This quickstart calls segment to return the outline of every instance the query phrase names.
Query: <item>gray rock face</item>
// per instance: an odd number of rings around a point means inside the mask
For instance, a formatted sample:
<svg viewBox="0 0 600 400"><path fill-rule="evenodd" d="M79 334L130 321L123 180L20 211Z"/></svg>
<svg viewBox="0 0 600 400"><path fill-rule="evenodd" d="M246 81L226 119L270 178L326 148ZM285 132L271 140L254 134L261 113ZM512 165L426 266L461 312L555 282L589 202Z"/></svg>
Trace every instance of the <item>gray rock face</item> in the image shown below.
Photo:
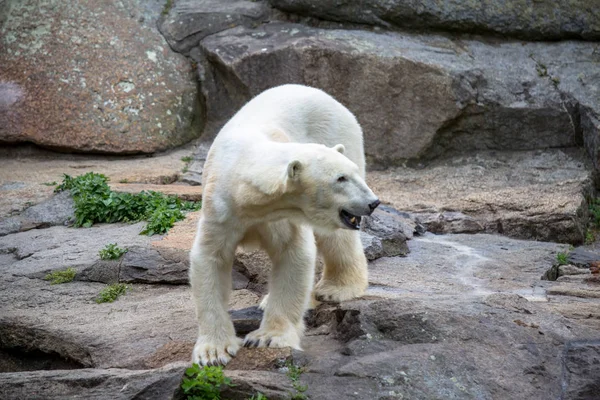
<svg viewBox="0 0 600 400"><path fill-rule="evenodd" d="M370 263L370 287L365 298L340 305L322 305L310 315L302 353L294 353L294 360L307 368L301 379L312 398L330 398L334 392L343 398L381 398L389 395L419 398L441 398L450 395L460 398L518 397L519 392L534 398L580 398L595 389L596 345L600 307L591 283L540 281L539 277L568 246L550 243L520 241L492 235L423 235L408 241L411 251L404 257L382 257ZM151 244L157 239L136 235L142 226L138 225L101 225L86 229L56 227L7 235L0 241L0 354L8 354L0 364L0 393L3 398L18 398L35 386L43 398L59 398L76 393L87 398L171 398L169 394L178 387L182 371L180 366L159 367L180 360L187 364L197 330L188 285L175 285L170 272L179 257ZM108 238L128 247L130 252L106 270L118 277L127 270L140 272L134 281L149 283L130 283L130 290L114 303L96 304L94 299L104 286L82 275L101 268L96 254ZM273 398L286 398L291 389L286 375L267 364L268 371L253 371L256 359L249 354L245 365L235 367L250 370L226 372L239 384L232 393L233 398L247 399L259 389ZM231 314L239 333L256 328L261 314L256 308L234 309ZM49 270L75 264L78 274L74 282L54 286L40 279ZM245 289L233 291L233 302L252 293L253 281ZM394 213L379 232L400 227ZM560 384L561 371L568 366L567 386ZM61 367L60 371L22 371L27 369ZM589 347L576 347L581 340L588 340ZM251 279L261 279L260 270L256 275L245 273ZM574 294L588 298L572 301ZM249 259L238 257L252 269Z"/></svg>
<svg viewBox="0 0 600 400"><path fill-rule="evenodd" d="M565 398L581 400L594 399L600 391L600 382L597 377L600 377L600 341L583 341L571 343L567 346L565 354L565 366L566 374L565 379L566 383Z"/></svg>
<svg viewBox="0 0 600 400"><path fill-rule="evenodd" d="M563 242L578 244L584 242L588 216L587 200L593 191L593 178L584 151L551 150L523 152L479 152L472 155L437 161L425 168L398 167L382 171L372 171L366 181L383 202L417 217L433 233L453 233L497 232L511 237Z"/></svg>
<svg viewBox="0 0 600 400"><path fill-rule="evenodd" d="M159 369L147 370L93 369L84 369L69 371L37 371L0 374L0 396L4 399L32 398L34 393L44 399L95 399L100 400L109 398L117 400L132 399L172 399L179 386L184 372L189 364L179 362Z"/></svg>
<svg viewBox="0 0 600 400"><path fill-rule="evenodd" d="M49 200L40 204L28 208L22 213L16 216L0 221L0 236L32 229L66 224L74 217L74 204L69 192L65 191L55 195Z"/></svg>
<svg viewBox="0 0 600 400"><path fill-rule="evenodd" d="M324 89L355 113L365 132L365 149L371 164L390 165L412 159L492 149L518 150L576 146L585 138L589 153L596 154L598 105L597 87L576 76L592 78L599 74L593 66L594 43L565 42L549 44L504 42L490 43L472 40L455 40L433 35L418 35L389 32L379 34L356 30L318 29L291 23L270 23L254 29L239 27L206 37L190 54L199 61L202 89L207 105L207 136L214 135L222 124L250 98L271 87L286 83L301 83Z"/></svg>
<svg viewBox="0 0 600 400"><path fill-rule="evenodd" d="M161 32L171 47L176 51L187 55L192 48L197 46L198 42L208 36L239 25L250 27L268 21L269 8L264 2L232 0L203 0L199 1L191 0L182 0L174 3L167 15L162 17L158 25Z"/></svg>
<svg viewBox="0 0 600 400"><path fill-rule="evenodd" d="M546 0L536 1L518 0L467 2L461 1L446 1L442 2L433 0L419 1L394 0L356 1L341 2L333 0L316 1L312 0L269 0L272 5L285 11L326 20L420 30L439 30L472 33L490 33L534 40L549 40L579 38L594 40L600 39L600 12L594 0L558 1Z"/></svg>
<svg viewBox="0 0 600 400"><path fill-rule="evenodd" d="M118 2L56 3L40 0L15 1L9 0L4 8L7 14L0 31L2 50L0 59L0 142L7 143L29 142L42 146L66 151L127 154L136 153L151 153L181 145L198 136L202 121L192 69L186 59L172 51L153 25L158 15L150 12L149 1L127 0Z"/></svg>

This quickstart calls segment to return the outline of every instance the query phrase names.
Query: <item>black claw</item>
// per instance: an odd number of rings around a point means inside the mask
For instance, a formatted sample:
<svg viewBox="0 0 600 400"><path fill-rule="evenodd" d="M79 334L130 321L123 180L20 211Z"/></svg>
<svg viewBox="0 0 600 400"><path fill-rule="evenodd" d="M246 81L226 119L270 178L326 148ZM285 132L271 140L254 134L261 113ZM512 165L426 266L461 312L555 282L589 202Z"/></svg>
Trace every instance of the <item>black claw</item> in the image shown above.
<svg viewBox="0 0 600 400"><path fill-rule="evenodd" d="M272 339L268 339L265 345L265 347L269 347L271 343Z"/></svg>

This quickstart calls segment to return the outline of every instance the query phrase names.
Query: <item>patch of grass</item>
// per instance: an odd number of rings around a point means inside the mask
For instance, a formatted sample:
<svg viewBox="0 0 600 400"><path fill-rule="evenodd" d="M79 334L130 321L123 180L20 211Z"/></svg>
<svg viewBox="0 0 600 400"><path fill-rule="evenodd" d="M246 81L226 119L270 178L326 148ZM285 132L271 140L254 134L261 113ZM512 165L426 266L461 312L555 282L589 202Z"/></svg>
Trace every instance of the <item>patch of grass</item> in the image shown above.
<svg viewBox="0 0 600 400"><path fill-rule="evenodd" d="M563 252L559 252L556 257L557 263L559 266L562 265L567 265L568 263L568 254Z"/></svg>
<svg viewBox="0 0 600 400"><path fill-rule="evenodd" d="M129 183L128 179L122 179L118 181L120 182L118 183L120 183L124 184Z"/></svg>
<svg viewBox="0 0 600 400"><path fill-rule="evenodd" d="M49 186L56 186L57 184L57 182L55 181L51 181L53 182L46 182L42 183L42 185Z"/></svg>
<svg viewBox="0 0 600 400"><path fill-rule="evenodd" d="M181 158L181 161L185 162L186 164L182 170L183 173L185 173L187 172L189 168L189 163L194 159L190 156L186 156Z"/></svg>
<svg viewBox="0 0 600 400"><path fill-rule="evenodd" d="M161 13L163 15L167 15L170 11L173 5L173 0L166 0L165 5L164 3L163 9Z"/></svg>
<svg viewBox="0 0 600 400"><path fill-rule="evenodd" d="M108 302L112 303L120 296L126 293L128 286L122 283L116 283L107 286L101 291L95 301L99 304Z"/></svg>
<svg viewBox="0 0 600 400"><path fill-rule="evenodd" d="M304 385L300 384L299 380L301 375L304 371L304 368L294 365L291 360L286 363L286 367L288 368L287 377L292 381L292 386L296 392L291 395L291 400L304 400L309 398L303 393L308 389L308 385Z"/></svg>
<svg viewBox="0 0 600 400"><path fill-rule="evenodd" d="M586 231L585 244L588 245L594 243L596 239L596 236L594 232L590 229L588 229L587 233Z"/></svg>
<svg viewBox="0 0 600 400"><path fill-rule="evenodd" d="M592 201L591 199L589 206L589 210L591 218L591 224L597 227L600 227L600 201L597 199L593 199Z"/></svg>
<svg viewBox="0 0 600 400"><path fill-rule="evenodd" d="M222 386L234 386L231 382L230 378L224 376L222 366L205 366L201 368L198 364L193 364L190 368L186 369L181 387L186 395L188 400L221 400L220 392Z"/></svg>
<svg viewBox="0 0 600 400"><path fill-rule="evenodd" d="M106 223L148 221L148 226L140 233L146 235L163 234L178 221L184 219L183 211L195 211L201 208L201 202L183 201L174 196L168 196L158 192L150 191L143 191L137 194L119 193L112 191L108 185L108 178L101 174L90 172L74 178L65 174L63 181L54 191L70 190L75 204L75 227L89 227L96 223Z"/></svg>
<svg viewBox="0 0 600 400"><path fill-rule="evenodd" d="M251 400L268 400L268 398L263 394L260 392L258 392L250 398L248 399Z"/></svg>
<svg viewBox="0 0 600 400"><path fill-rule="evenodd" d="M106 260L118 259L119 258L129 250L121 248L117 247L117 242L112 244L107 244L104 248L99 251L99 255L101 259Z"/></svg>
<svg viewBox="0 0 600 400"><path fill-rule="evenodd" d="M57 284L67 283L73 281L76 274L75 268L70 267L65 270L59 271L54 271L47 274L43 279L49 281L52 285Z"/></svg>

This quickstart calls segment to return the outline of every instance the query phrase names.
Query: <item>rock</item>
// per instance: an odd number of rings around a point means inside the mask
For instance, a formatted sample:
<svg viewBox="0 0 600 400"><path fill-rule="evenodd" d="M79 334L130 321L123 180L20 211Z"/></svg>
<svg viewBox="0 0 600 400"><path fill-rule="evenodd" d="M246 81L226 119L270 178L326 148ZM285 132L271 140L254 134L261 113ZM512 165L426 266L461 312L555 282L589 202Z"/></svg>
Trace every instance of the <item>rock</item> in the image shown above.
<svg viewBox="0 0 600 400"><path fill-rule="evenodd" d="M456 2L442 3L435 1L410 2L398 0L389 1L349 2L341 3L334 0L317 1L311 0L268 0L272 5L284 11L313 17L324 20L380 26L390 28L404 28L418 30L437 30L457 32L492 34L537 40L553 40L579 38L591 40L600 40L600 14L592 0L579 0L574 2L542 0L533 3L523 0L511 0L500 3L494 2L484 2L470 3Z"/></svg>
<svg viewBox="0 0 600 400"><path fill-rule="evenodd" d="M190 185L197 186L202 184L203 167L207 157L210 146L210 143L204 142L199 144L194 154L191 162L188 166L188 171L184 173L181 181Z"/></svg>
<svg viewBox="0 0 600 400"><path fill-rule="evenodd" d="M399 210L404 210L420 220L431 231L437 233L456 233L495 232L517 238L563 242L577 244L584 242L588 216L587 199L593 190L593 179L590 171L586 167L586 157L583 151L547 150L515 153L499 152L479 152L472 155L437 161L426 168L399 167L383 171L372 171L367 177L367 182L382 201Z"/></svg>
<svg viewBox="0 0 600 400"><path fill-rule="evenodd" d="M574 249L568 253L567 259L569 263L574 265L580 268L588 268L594 264L600 261L600 254L594 251L587 250L584 248L579 247Z"/></svg>
<svg viewBox="0 0 600 400"><path fill-rule="evenodd" d="M266 396L270 400L286 400L290 398L290 394L294 391L291 381L282 373L267 371L240 371L226 370L226 376L230 377L236 386L226 388L222 391L221 395L223 399L241 400L247 400L252 396L259 392Z"/></svg>
<svg viewBox="0 0 600 400"><path fill-rule="evenodd" d="M558 272L559 276L572 275L587 275L591 274L590 270L587 268L580 268L574 265L562 265L558 267Z"/></svg>
<svg viewBox="0 0 600 400"><path fill-rule="evenodd" d="M188 284L189 256L188 252L176 250L160 249L150 249L146 247L135 247L128 248L120 263L119 274L119 281L129 283L155 283L184 284Z"/></svg>
<svg viewBox="0 0 600 400"><path fill-rule="evenodd" d="M446 154L469 154L477 150L526 150L578 146L585 140L590 155L597 152L595 136L598 132L594 123L578 123L589 115L597 119L600 112L596 87L590 83L598 72L588 66L594 63L594 44L581 42L541 43L504 42L492 43L465 39L455 40L441 36L408 34L395 32L373 33L362 30L319 29L291 23L270 23L254 29L238 27L206 37L190 54L200 61L203 93L207 103L207 128L205 133L207 140L249 99L268 88L289 82L300 83L324 89L355 113L365 132L365 149L370 165L389 166L413 159L427 160ZM590 76L589 81L573 78L579 75ZM579 106L586 108L583 114L577 112Z"/></svg>
<svg viewBox="0 0 600 400"><path fill-rule="evenodd" d="M236 334L240 335L244 335L255 330L259 328L262 319L263 313L257 306L230 311L230 314L236 330Z"/></svg>
<svg viewBox="0 0 600 400"><path fill-rule="evenodd" d="M159 22L159 29L171 47L176 51L187 55L192 48L197 46L198 42L208 36L239 25L251 27L268 20L269 8L264 2L254 2L235 0L205 0L201 1L176 1Z"/></svg>
<svg viewBox="0 0 600 400"><path fill-rule="evenodd" d="M600 288L587 285L587 287L583 288L579 287L579 285L558 285L548 289L548 295L555 295L570 296L584 298L600 298Z"/></svg>
<svg viewBox="0 0 600 400"><path fill-rule="evenodd" d="M179 387L184 371L189 365L185 363L175 363L159 369L149 370L99 369L83 369L73 370L17 372L0 374L0 396L4 399L13 399L37 397L51 400L68 398L105 399L170 399Z"/></svg>
<svg viewBox="0 0 600 400"><path fill-rule="evenodd" d="M43 228L56 225L63 225L69 223L74 216L74 204L69 192L65 191L52 196L48 201L42 203L28 208L22 213L17 216L0 221L0 236L27 230L38 228Z"/></svg>
<svg viewBox="0 0 600 400"><path fill-rule="evenodd" d="M184 57L171 51L147 16L146 2L131 0L115 3L50 4L39 0L11 1L6 20L2 26L3 48L0 61L3 67L0 73L0 142L7 143L29 142L45 147L64 151L126 154L155 152L181 145L198 136L202 121L191 67Z"/></svg>
<svg viewBox="0 0 600 400"><path fill-rule="evenodd" d="M380 239L365 232L360 232L360 236L365 255L368 261L374 260L383 256L383 247L382 243Z"/></svg>
<svg viewBox="0 0 600 400"><path fill-rule="evenodd" d="M268 371L274 369L278 366L284 365L286 361L291 358L292 352L291 348L287 347L288 348L258 348L254 349L246 348L241 348L234 359L226 366L226 370L253 371L264 370Z"/></svg>
<svg viewBox="0 0 600 400"><path fill-rule="evenodd" d="M600 342L596 341L584 341L568 343L565 350L565 381L564 398L582 400L591 400L597 397L600 390L600 383L598 379L600 375Z"/></svg>
<svg viewBox="0 0 600 400"><path fill-rule="evenodd" d="M451 233L475 233L484 231L484 226L474 218L461 212L444 211L439 213L418 213L418 217L430 232L438 234Z"/></svg>
<svg viewBox="0 0 600 400"><path fill-rule="evenodd" d="M400 234L407 239L411 239L415 234L420 235L426 233L426 227L417 219L410 216L410 214L398 211L386 205L380 205L373 213L372 215L363 219L362 229L367 232L381 238L394 236Z"/></svg>

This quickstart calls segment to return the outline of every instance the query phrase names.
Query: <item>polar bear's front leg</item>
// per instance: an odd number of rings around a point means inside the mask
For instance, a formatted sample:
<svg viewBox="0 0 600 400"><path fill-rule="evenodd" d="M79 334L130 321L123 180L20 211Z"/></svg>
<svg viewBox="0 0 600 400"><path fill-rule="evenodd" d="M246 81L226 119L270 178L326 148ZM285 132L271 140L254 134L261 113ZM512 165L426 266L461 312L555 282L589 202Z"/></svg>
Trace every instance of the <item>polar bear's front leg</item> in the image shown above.
<svg viewBox="0 0 600 400"><path fill-rule="evenodd" d="M368 285L368 279L367 260L364 254L359 232L341 229L329 235L317 234L317 242L318 248L324 259L325 264L322 278L315 286L314 292L316 300L323 301L332 301L336 302L345 301L363 295Z"/></svg>
<svg viewBox="0 0 600 400"><path fill-rule="evenodd" d="M292 226L290 235L284 243L280 242L280 238L276 238L266 247L273 263L273 268L270 279L268 300L264 305L264 315L259 329L248 334L243 344L248 347L289 347L301 349L300 342L304 329L303 317L307 308L313 281L316 258L316 248L312 229L302 226Z"/></svg>
<svg viewBox="0 0 600 400"><path fill-rule="evenodd" d="M227 364L239 349L241 340L236 337L235 330L227 309L230 294L232 286L231 278L233 259L237 242L233 240L231 232L222 231L201 221L190 256L190 280L199 328L198 336L192 355L192 362L202 365L210 365Z"/></svg>

